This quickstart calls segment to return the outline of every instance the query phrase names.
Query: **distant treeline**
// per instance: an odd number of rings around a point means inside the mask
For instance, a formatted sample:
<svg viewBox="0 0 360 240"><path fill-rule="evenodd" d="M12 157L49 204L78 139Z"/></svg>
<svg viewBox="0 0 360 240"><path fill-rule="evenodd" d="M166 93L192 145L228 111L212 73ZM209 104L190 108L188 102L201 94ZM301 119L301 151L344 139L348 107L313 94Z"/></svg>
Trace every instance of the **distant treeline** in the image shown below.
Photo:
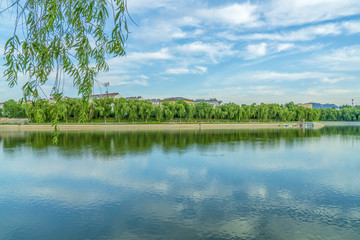
<svg viewBox="0 0 360 240"><path fill-rule="evenodd" d="M351 107L347 105L342 106L340 110L332 109L315 109L298 106L291 102L284 105L274 104L266 104L238 105L231 103L214 107L211 104L203 102L193 106L182 100L178 101L174 104L164 101L161 106L153 106L151 102L140 100L134 100L106 98L93 99L93 102L88 102L78 98L66 98L60 100L56 103L51 103L46 100L40 100L24 103L9 100L3 103L3 107L0 111L0 116L12 118L27 118L31 121L36 123L59 122L105 122L108 120L120 122L146 122L150 121L165 122L173 121L184 122L198 121L203 122L210 121L214 122L221 121L243 122L254 121L260 121L264 122L279 121L285 122L292 121L300 121L304 119L308 121L359 121L360 111L360 106Z"/></svg>

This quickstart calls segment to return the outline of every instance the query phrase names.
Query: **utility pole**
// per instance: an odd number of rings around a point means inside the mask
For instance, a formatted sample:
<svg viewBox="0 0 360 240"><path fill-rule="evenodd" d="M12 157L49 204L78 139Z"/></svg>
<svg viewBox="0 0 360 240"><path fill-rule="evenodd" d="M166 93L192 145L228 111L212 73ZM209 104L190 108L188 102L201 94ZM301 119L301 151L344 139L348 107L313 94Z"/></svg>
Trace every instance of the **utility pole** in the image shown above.
<svg viewBox="0 0 360 240"><path fill-rule="evenodd" d="M104 105L104 109L107 109L105 108L107 99L109 95L108 91L108 87L110 83L108 82L106 82L103 84L106 88L106 92L107 98L105 98ZM104 120L106 124L106 112L104 115Z"/></svg>
<svg viewBox="0 0 360 240"><path fill-rule="evenodd" d="M106 88L106 92L108 98L108 88L110 83L109 82L106 82L103 84Z"/></svg>
<svg viewBox="0 0 360 240"><path fill-rule="evenodd" d="M354 106L354 99L352 99L352 109Z"/></svg>

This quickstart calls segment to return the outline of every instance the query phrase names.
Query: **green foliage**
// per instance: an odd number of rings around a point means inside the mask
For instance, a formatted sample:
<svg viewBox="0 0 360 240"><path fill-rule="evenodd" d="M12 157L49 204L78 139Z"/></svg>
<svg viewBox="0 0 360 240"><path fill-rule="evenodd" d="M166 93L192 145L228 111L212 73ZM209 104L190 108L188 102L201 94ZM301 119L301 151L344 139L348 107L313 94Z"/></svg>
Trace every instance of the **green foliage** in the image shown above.
<svg viewBox="0 0 360 240"><path fill-rule="evenodd" d="M129 105L127 100L123 98L121 98L114 101L114 109L115 117L120 123L121 121L121 119L125 119L128 114L129 109Z"/></svg>
<svg viewBox="0 0 360 240"><path fill-rule="evenodd" d="M65 118L67 123L70 113L76 116L78 122L84 122L92 118L92 113L88 113L90 97L95 79L100 72L107 72L109 68L105 60L110 56L125 56L125 41L127 37L128 29L126 17L126 0L22 0L7 0L8 5L1 12L7 11L16 12L13 35L5 42L5 67L4 76L11 88L18 84L19 74L26 76L26 80L22 88L25 100L31 99L35 100L24 109L31 120L39 123L52 121L54 128L54 141L56 142L58 120ZM81 103L77 103L72 109L68 106L68 102L62 103L61 98L65 79L71 79L74 87L78 88L78 93L83 99ZM55 81L51 94L56 102L50 106L45 103L37 102L41 88L48 80L51 72L55 73ZM17 110L18 115L14 115L7 110L6 115L10 117L19 117L25 114ZM104 121L105 120L109 109L103 109Z"/></svg>
<svg viewBox="0 0 360 240"><path fill-rule="evenodd" d="M24 106L21 102L17 102L11 99L3 103L3 107L2 112L4 117L15 118L25 118L26 116L26 112Z"/></svg>
<svg viewBox="0 0 360 240"><path fill-rule="evenodd" d="M187 103L185 101L181 100L179 102L178 100L175 104L176 118L177 116L180 120L181 123L181 119L184 117L186 112L186 108L185 107Z"/></svg>
<svg viewBox="0 0 360 240"><path fill-rule="evenodd" d="M159 106L154 106L148 101L105 98L94 99L89 103L83 98L68 98L62 99L60 95L56 95L55 99L51 102L40 99L26 103L17 102L10 100L4 103L3 114L7 117L27 117L30 121L38 123L53 123L55 128L56 124L62 122L78 122L101 121L107 123L109 116L115 116L115 120L121 122L127 122L170 121L181 121L185 119L188 121L226 121L239 122L260 121L264 122L279 121L285 122L292 121L320 121L360 121L360 106L350 107L342 107L341 110L331 109L311 109L295 105L291 103L283 105L276 104L244 105L240 106L232 103L214 107L207 103L199 103L195 107L183 101L179 101L174 104L166 101Z"/></svg>
<svg viewBox="0 0 360 240"><path fill-rule="evenodd" d="M163 114L165 119L169 121L170 120L174 118L175 110L175 105L170 103L171 102L165 101L162 104Z"/></svg>
<svg viewBox="0 0 360 240"><path fill-rule="evenodd" d="M155 106L154 109L153 116L154 116L156 120L160 122L163 118L163 111L161 107L162 106Z"/></svg>
<svg viewBox="0 0 360 240"><path fill-rule="evenodd" d="M97 111L100 115L100 116L104 118L104 122L106 123L106 120L107 118L110 114L112 110L113 105L113 99L108 97L103 97L105 98L95 98L94 101L95 111Z"/></svg>
<svg viewBox="0 0 360 240"><path fill-rule="evenodd" d="M145 101L140 101L139 104L140 102L139 110L139 114L142 120L145 120L147 122L151 116L154 109L154 108L151 102Z"/></svg>
<svg viewBox="0 0 360 240"><path fill-rule="evenodd" d="M23 86L24 95L25 99L32 97L37 98L39 89L47 82L51 72L55 72L56 76L53 94L60 93L61 82L66 78L73 79L73 85L78 88L79 92L87 101L90 97L95 78L100 73L109 69L105 59L109 56L121 56L125 55L124 45L128 30L126 19L126 0L109 1L103 0L26 0L24 1L9 1L8 11L15 10L17 14L13 34L5 44L6 69L4 74L11 88L18 83L18 74L22 73L29 78ZM111 28L111 35L107 32Z"/></svg>

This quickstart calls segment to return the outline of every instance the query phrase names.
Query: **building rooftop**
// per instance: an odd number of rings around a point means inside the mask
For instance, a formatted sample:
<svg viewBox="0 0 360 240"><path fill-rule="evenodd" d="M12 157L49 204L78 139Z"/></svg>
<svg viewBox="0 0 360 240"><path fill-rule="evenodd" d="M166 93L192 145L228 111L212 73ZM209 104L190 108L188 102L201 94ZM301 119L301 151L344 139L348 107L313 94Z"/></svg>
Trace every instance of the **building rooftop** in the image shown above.
<svg viewBox="0 0 360 240"><path fill-rule="evenodd" d="M104 94L99 94L91 95L92 98L96 97L95 98L110 96L109 97L120 95L119 93L106 93Z"/></svg>
<svg viewBox="0 0 360 240"><path fill-rule="evenodd" d="M205 101L203 102L207 101L207 102L211 101L218 102L222 102L220 101L219 101L215 98L211 98L207 100L205 99L197 99L194 101L198 102Z"/></svg>
<svg viewBox="0 0 360 240"><path fill-rule="evenodd" d="M126 97L126 99L129 99L127 100L132 99L137 100L141 100L144 98L141 96L135 96L131 97Z"/></svg>
<svg viewBox="0 0 360 240"><path fill-rule="evenodd" d="M161 99L146 99L144 100L151 101L161 101Z"/></svg>
<svg viewBox="0 0 360 240"><path fill-rule="evenodd" d="M163 102L164 101L177 101L182 100L191 101L195 101L193 100L181 97L171 97L169 98L164 98Z"/></svg>

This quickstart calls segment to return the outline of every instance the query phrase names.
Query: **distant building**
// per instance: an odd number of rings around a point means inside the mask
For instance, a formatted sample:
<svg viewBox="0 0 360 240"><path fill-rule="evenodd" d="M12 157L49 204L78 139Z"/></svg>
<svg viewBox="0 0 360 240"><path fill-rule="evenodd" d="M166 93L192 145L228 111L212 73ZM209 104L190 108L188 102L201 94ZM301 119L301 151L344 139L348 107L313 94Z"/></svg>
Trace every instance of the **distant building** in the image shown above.
<svg viewBox="0 0 360 240"><path fill-rule="evenodd" d="M143 97L139 96L135 96L133 97L128 97L125 99L130 100L144 100Z"/></svg>
<svg viewBox="0 0 360 240"><path fill-rule="evenodd" d="M91 99L98 98L109 97L117 99L122 98L122 96L118 93L107 93L103 94L91 95Z"/></svg>
<svg viewBox="0 0 360 240"><path fill-rule="evenodd" d="M3 102L0 102L0 109L4 108L3 107Z"/></svg>
<svg viewBox="0 0 360 240"><path fill-rule="evenodd" d="M340 110L340 107L336 106L338 105L332 104L327 103L325 104L316 103L310 102L312 103L301 104L297 104L298 106L302 106L306 108L323 109L333 109Z"/></svg>
<svg viewBox="0 0 360 240"><path fill-rule="evenodd" d="M55 103L55 99L53 98L48 98L50 99L46 98L42 98L39 100L48 101L50 103ZM27 101L30 102L32 101Z"/></svg>
<svg viewBox="0 0 360 240"><path fill-rule="evenodd" d="M152 103L152 105L156 106L160 105L161 99L146 99L144 100Z"/></svg>
<svg viewBox="0 0 360 240"><path fill-rule="evenodd" d="M309 103L312 104L312 107L318 109L333 109L340 110L340 107L336 106L338 105L333 104L325 103L327 104L313 103Z"/></svg>
<svg viewBox="0 0 360 240"><path fill-rule="evenodd" d="M313 104L308 104L310 103L306 104L297 104L295 105L300 106L306 108L313 108L312 105Z"/></svg>
<svg viewBox="0 0 360 240"><path fill-rule="evenodd" d="M220 101L215 98L210 98L209 100L201 99L196 99L195 101L195 105L202 102L211 104L214 107L222 105L222 101L220 99Z"/></svg>
<svg viewBox="0 0 360 240"><path fill-rule="evenodd" d="M195 104L194 100L189 99L181 97L169 97L171 98L166 98L160 101L160 105L161 104L165 101L167 101L173 104L177 102L178 101L182 100L187 103L191 105L195 105Z"/></svg>

